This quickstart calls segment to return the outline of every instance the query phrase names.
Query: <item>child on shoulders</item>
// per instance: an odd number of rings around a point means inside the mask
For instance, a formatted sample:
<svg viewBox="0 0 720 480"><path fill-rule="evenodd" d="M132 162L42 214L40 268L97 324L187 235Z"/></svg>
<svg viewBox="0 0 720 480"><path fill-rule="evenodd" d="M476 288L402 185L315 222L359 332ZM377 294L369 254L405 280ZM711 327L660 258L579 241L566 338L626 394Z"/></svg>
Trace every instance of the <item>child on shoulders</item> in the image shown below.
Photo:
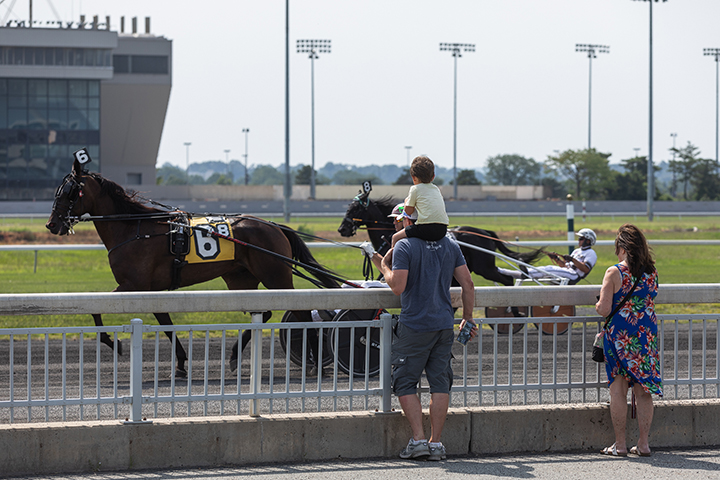
<svg viewBox="0 0 720 480"><path fill-rule="evenodd" d="M446 235L449 221L445 208L444 200L438 187L431 183L435 177L433 162L426 156L418 156L413 161L410 168L410 174L414 184L410 189L408 196L405 200L405 211L409 214L417 211L418 219L416 223L394 234L392 238L392 247L402 238L417 237L427 241L438 241Z"/></svg>

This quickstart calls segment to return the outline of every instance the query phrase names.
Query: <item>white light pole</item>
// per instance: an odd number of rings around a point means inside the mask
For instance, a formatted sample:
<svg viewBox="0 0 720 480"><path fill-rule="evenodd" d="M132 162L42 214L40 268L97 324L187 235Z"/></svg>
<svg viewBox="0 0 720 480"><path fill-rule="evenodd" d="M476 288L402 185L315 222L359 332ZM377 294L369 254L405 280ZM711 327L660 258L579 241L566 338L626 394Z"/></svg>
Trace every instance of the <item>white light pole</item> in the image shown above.
<svg viewBox="0 0 720 480"><path fill-rule="evenodd" d="M720 48L704 48L704 56L713 56L715 60L716 64L716 125L715 129L716 137L716 143L715 147L716 153L716 162L718 162L718 137L719 125L720 93L720 79L719 75L720 73L719 69L720 61Z"/></svg>
<svg viewBox="0 0 720 480"><path fill-rule="evenodd" d="M310 188L310 198L315 200L315 156L314 101L314 60L319 58L317 53L331 53L331 40L297 40L297 53L309 53L308 57L311 61L311 165Z"/></svg>
<svg viewBox="0 0 720 480"><path fill-rule="evenodd" d="M675 161L675 153L677 133L670 133L671 138L672 136L673 142L672 153L673 157L672 160ZM675 189L676 180L675 175L675 170L673 167L672 193L673 198L676 194Z"/></svg>
<svg viewBox="0 0 720 480"><path fill-rule="evenodd" d="M184 145L186 148L186 184L190 185L189 184L189 147L191 146L191 142L185 142Z"/></svg>
<svg viewBox="0 0 720 480"><path fill-rule="evenodd" d="M633 0L634 1L648 1L650 5L649 12L649 142L647 164L647 215L649 221L653 221L654 181L653 154L653 32L652 9L653 3L661 0ZM664 3L668 0L662 0Z"/></svg>
<svg viewBox="0 0 720 480"><path fill-rule="evenodd" d="M576 44L576 52L586 52L589 60L589 73L588 108L588 150L592 148L591 145L591 110L592 88L592 62L593 58L597 58L596 53L609 53L609 46L604 45L584 44Z"/></svg>
<svg viewBox="0 0 720 480"><path fill-rule="evenodd" d="M639 156L640 147L634 147L633 149L635 153L635 158L638 158Z"/></svg>
<svg viewBox="0 0 720 480"><path fill-rule="evenodd" d="M406 149L407 153L407 166L409 169L410 165L410 151L412 147L413 146L405 146L404 148Z"/></svg>
<svg viewBox="0 0 720 480"><path fill-rule="evenodd" d="M226 176L230 177L229 176L229 172L230 168L229 163L229 154L230 150L229 149L225 149L224 152L226 155Z"/></svg>
<svg viewBox="0 0 720 480"><path fill-rule="evenodd" d="M461 51L470 52L475 52L475 44L445 43L440 43L440 51L451 51L454 59L454 97L453 104L454 108L453 117L453 174L454 198L456 201L458 197L457 180L456 144L457 122L457 58L462 56Z"/></svg>
<svg viewBox="0 0 720 480"><path fill-rule="evenodd" d="M244 183L247 187L248 183L248 137L249 129L247 128L243 128L242 131L245 135L245 152L243 156L244 156L245 171L245 179Z"/></svg>

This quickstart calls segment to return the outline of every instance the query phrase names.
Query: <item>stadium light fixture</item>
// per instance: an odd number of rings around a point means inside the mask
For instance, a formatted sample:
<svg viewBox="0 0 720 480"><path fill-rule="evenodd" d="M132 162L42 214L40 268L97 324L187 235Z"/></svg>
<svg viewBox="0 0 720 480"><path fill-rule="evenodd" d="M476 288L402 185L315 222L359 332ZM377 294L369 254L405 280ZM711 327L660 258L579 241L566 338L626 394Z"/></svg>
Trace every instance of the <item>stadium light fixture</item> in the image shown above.
<svg viewBox="0 0 720 480"><path fill-rule="evenodd" d="M592 88L592 60L597 57L597 53L609 53L610 47L605 45L585 44L576 44L575 51L578 52L586 53L589 60L589 79L588 102L588 149L592 149L591 138L591 122Z"/></svg>
<svg viewBox="0 0 720 480"><path fill-rule="evenodd" d="M326 40L307 39L303 40L297 40L297 53L309 53L308 57L311 61L311 153L310 199L316 199L315 157L315 143L314 100L314 60L319 58L318 53L331 54L331 40Z"/></svg>
<svg viewBox="0 0 720 480"><path fill-rule="evenodd" d="M454 59L454 84L453 107L453 191L453 196L456 201L458 199L457 176L457 150L456 146L457 128L457 59L462 56L462 52L475 52L475 44L451 43L440 43L440 51L450 51Z"/></svg>

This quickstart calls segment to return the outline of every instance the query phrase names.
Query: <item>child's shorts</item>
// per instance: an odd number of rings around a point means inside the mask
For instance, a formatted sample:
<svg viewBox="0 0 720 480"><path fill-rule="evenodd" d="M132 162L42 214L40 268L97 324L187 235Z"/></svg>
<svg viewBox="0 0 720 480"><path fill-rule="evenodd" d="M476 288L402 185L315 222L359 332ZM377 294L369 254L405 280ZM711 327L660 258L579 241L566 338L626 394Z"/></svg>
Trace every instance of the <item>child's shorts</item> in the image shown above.
<svg viewBox="0 0 720 480"><path fill-rule="evenodd" d="M447 225L438 223L431 223L429 224L417 224L411 225L405 228L405 233L408 238L416 237L426 241L438 241L445 237L447 230Z"/></svg>

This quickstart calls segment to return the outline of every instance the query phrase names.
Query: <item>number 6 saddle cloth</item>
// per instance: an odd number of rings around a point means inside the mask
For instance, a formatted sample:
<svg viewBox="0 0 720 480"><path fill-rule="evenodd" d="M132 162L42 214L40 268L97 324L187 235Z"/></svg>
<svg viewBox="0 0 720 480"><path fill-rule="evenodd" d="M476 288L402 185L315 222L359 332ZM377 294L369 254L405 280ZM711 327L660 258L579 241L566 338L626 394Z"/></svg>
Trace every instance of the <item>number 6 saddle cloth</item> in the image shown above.
<svg viewBox="0 0 720 480"><path fill-rule="evenodd" d="M196 263L226 261L234 260L235 254L235 244L231 241L214 236L210 234L204 229L191 228L190 248L185 260L191 264ZM189 219L189 223L191 227L200 225L212 228L212 230L222 235L233 238L233 233L228 219L224 217L198 217Z"/></svg>

